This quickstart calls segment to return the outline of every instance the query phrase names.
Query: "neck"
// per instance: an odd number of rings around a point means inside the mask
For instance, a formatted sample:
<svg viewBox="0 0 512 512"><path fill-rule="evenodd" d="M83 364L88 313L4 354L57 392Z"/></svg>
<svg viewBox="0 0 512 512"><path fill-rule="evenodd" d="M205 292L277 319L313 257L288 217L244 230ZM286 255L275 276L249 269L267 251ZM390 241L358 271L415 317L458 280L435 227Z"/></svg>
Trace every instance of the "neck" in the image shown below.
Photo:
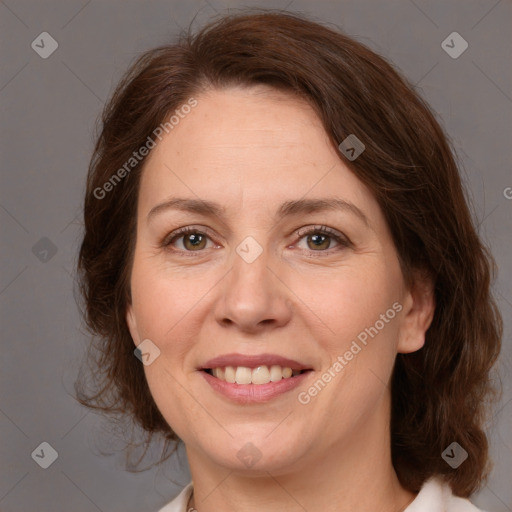
<svg viewBox="0 0 512 512"><path fill-rule="evenodd" d="M188 447L187 451L194 489L190 507L199 512L216 512L220 510L227 512L254 512L262 510L273 512L285 510L293 512L352 512L362 510L371 510L375 512L400 512L406 509L416 495L401 487L391 462L389 434L368 425L352 435L348 442L342 442L328 447L320 453L316 452L314 456L294 464L292 471L272 472L262 470L257 476L213 464L210 459Z"/></svg>

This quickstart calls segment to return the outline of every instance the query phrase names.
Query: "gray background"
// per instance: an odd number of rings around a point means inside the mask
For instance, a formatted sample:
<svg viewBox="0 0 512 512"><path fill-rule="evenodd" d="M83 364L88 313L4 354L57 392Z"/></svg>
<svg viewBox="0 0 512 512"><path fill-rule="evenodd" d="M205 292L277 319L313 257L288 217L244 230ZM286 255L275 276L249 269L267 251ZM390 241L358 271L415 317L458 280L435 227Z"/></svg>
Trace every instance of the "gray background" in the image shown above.
<svg viewBox="0 0 512 512"><path fill-rule="evenodd" d="M6 0L0 3L1 62L0 80L2 169L0 195L1 244L0 315L2 340L0 418L0 509L4 512L35 511L155 511L174 496L190 480L184 454L160 467L135 475L124 470L122 453L101 417L83 410L72 398L73 383L87 339L73 297L73 272L81 231L80 211L87 165L91 153L96 119L119 77L134 57L144 50L166 42L196 16L196 27L223 10L248 6L283 8L310 13L320 20L332 23L393 61L431 104L453 141L461 160L462 172L474 199L474 208L482 236L491 247L501 271L494 289L505 319L504 351L500 362L504 391L501 405L489 427L495 469L487 486L473 500L484 509L497 512L512 511L512 407L510 322L512 302L510 262L512 193L511 158L512 93L511 52L512 6L510 0L417 0L275 1L246 4L219 0L182 2L172 1L62 1ZM470 46L457 60L450 57L440 45L453 30L459 32ZM35 463L30 454L45 440L58 452L58 459L45 471ZM42 59L30 46L41 32L48 31L60 46L48 59ZM113 456L101 456L100 449L113 448Z"/></svg>

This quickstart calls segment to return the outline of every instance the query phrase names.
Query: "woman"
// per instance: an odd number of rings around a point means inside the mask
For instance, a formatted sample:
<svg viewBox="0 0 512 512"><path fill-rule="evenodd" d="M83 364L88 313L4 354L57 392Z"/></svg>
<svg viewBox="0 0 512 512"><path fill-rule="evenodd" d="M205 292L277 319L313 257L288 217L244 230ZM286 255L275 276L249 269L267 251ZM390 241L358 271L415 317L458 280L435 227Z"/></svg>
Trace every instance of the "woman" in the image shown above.
<svg viewBox="0 0 512 512"><path fill-rule="evenodd" d="M102 129L89 170L84 212L85 230L79 261L87 324L100 341L97 374L99 389L89 395L79 389L78 399L87 406L128 415L150 435L161 434L167 440L165 457L183 440L193 481L161 512L234 510L381 511L477 511L467 498L482 484L488 471L487 439L483 430L484 403L492 391L489 374L500 350L501 319L489 290L493 261L476 234L449 142L426 104L388 62L348 37L302 17L285 13L266 12L225 17L176 43L146 52L129 70L105 110Z"/></svg>

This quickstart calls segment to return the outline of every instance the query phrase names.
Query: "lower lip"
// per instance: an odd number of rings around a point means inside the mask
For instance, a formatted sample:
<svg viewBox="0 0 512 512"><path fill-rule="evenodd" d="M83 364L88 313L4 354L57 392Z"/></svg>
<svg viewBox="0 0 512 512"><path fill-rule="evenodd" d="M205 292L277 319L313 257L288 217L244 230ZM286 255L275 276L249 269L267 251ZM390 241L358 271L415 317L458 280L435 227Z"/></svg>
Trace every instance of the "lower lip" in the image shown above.
<svg viewBox="0 0 512 512"><path fill-rule="evenodd" d="M200 372L213 389L222 395L238 403L260 403L267 402L278 396L290 391L300 385L312 372L308 371L300 374L296 376L265 384L242 384L230 383L217 378L204 371Z"/></svg>

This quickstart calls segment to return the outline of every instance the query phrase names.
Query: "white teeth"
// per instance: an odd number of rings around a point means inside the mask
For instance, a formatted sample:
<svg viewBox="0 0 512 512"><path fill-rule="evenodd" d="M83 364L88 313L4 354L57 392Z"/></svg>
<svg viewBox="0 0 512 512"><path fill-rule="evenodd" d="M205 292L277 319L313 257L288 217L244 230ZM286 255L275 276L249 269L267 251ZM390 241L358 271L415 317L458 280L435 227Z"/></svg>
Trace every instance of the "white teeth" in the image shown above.
<svg viewBox="0 0 512 512"><path fill-rule="evenodd" d="M224 373L225 373L223 368L215 368L213 371L213 375L218 378L222 380L224 380Z"/></svg>
<svg viewBox="0 0 512 512"><path fill-rule="evenodd" d="M282 369L283 378L288 378L292 376L292 369L288 367L286 367Z"/></svg>
<svg viewBox="0 0 512 512"><path fill-rule="evenodd" d="M270 369L270 381L275 382L281 380L283 376L281 367L277 365L272 365Z"/></svg>
<svg viewBox="0 0 512 512"><path fill-rule="evenodd" d="M239 367L228 366L224 368L212 368L212 374L217 378L230 383L245 384L266 384L270 382L275 382L301 374L299 370L293 370L289 367L282 367L278 365L272 365L270 368L263 365L253 369L241 366Z"/></svg>
<svg viewBox="0 0 512 512"><path fill-rule="evenodd" d="M269 369L265 366L261 366L252 370L252 375L251 380L253 384L265 384L269 382L270 382L270 374Z"/></svg>
<svg viewBox="0 0 512 512"><path fill-rule="evenodd" d="M251 369L246 367L237 367L236 371L235 378L237 384L249 384L251 383L252 373Z"/></svg>
<svg viewBox="0 0 512 512"><path fill-rule="evenodd" d="M224 380L230 383L235 383L235 368L231 367L232 366L228 366L225 368L224 375Z"/></svg>

